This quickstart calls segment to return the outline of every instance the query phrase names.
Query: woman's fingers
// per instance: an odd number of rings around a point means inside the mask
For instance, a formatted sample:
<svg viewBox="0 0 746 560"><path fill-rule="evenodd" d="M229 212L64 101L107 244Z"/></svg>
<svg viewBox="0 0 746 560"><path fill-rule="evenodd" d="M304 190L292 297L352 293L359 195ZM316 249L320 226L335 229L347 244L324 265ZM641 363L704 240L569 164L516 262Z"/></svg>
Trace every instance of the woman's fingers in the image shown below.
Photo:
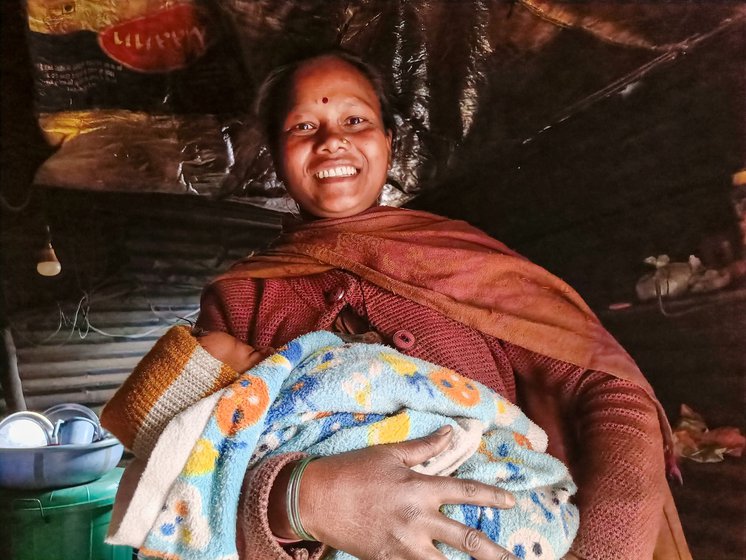
<svg viewBox="0 0 746 560"><path fill-rule="evenodd" d="M412 467L421 463L437 455L446 449L450 440L452 431L452 427L446 424L434 432L424 437L395 444L389 444L388 446L406 467Z"/></svg>
<svg viewBox="0 0 746 560"><path fill-rule="evenodd" d="M433 531L435 540L441 542L466 553L476 560L519 560L517 557L488 538L486 534L476 529L469 527L439 514L438 519L434 524Z"/></svg>
<svg viewBox="0 0 746 560"><path fill-rule="evenodd" d="M508 559L513 557L493 543L483 534L456 523L438 531L433 523L448 520L439 511L442 504L470 504L489 507L511 507L515 501L510 494L486 484L447 477L425 475L414 472L410 467L423 462L443 451L449 445L452 430L449 426L423 438L395 444L378 445L334 456L324 457L310 463L304 474L300 495L300 513L306 530L328 545L360 558L382 558L414 560L444 560L432 543L440 540L465 551L475 558Z"/></svg>
<svg viewBox="0 0 746 560"><path fill-rule="evenodd" d="M512 508L515 504L515 498L511 493L495 486L467 479L461 479L450 477L432 477L429 479L440 487L431 492L431 496L437 500L438 507L444 504L466 504L504 509Z"/></svg>

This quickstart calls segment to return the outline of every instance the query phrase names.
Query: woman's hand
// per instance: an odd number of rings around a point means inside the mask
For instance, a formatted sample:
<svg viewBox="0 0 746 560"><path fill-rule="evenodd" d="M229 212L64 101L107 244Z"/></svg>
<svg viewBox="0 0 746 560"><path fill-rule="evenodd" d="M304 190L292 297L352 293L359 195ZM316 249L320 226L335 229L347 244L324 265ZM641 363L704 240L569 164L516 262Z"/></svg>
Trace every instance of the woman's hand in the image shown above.
<svg viewBox="0 0 746 560"><path fill-rule="evenodd" d="M438 509L444 504L467 504L508 509L514 505L514 497L507 492L483 483L449 477L429 476L414 472L409 468L437 455L447 447L451 434L451 426L445 426L436 432L424 438L396 444L379 445L334 456L321 458L309 464L303 476L300 492L300 514L304 529L322 542L364 560L391 559L418 560L446 558L434 547L433 541L441 542L467 553L477 560L517 560L515 556L493 542L484 533L447 518Z"/></svg>

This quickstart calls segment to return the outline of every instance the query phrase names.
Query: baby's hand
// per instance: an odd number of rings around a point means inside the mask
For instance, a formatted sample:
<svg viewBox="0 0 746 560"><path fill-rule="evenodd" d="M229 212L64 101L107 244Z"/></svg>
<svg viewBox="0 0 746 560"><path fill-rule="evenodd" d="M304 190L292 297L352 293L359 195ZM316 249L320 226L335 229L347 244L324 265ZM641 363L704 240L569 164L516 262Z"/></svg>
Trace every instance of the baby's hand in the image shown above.
<svg viewBox="0 0 746 560"><path fill-rule="evenodd" d="M214 357L232 368L239 373L243 373L257 364L274 352L274 349L268 348L257 349L224 332L218 331L211 331L197 337L199 344L209 353Z"/></svg>

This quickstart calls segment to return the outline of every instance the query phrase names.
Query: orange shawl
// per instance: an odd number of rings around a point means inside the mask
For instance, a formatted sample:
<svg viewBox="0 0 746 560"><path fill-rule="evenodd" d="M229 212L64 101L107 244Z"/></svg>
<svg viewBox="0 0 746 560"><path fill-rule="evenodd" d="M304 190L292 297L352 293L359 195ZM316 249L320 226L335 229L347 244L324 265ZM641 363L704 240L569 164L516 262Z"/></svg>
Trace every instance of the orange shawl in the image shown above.
<svg viewBox="0 0 746 560"><path fill-rule="evenodd" d="M287 228L270 251L243 259L222 277L280 278L310 275L336 268L347 270L389 291L438 311L479 331L540 354L592 370L602 371L640 386L657 405L666 449L670 450L670 427L651 387L632 359L605 329L581 297L566 283L465 222L452 220L424 212L388 207L377 207L352 217L305 222Z"/></svg>

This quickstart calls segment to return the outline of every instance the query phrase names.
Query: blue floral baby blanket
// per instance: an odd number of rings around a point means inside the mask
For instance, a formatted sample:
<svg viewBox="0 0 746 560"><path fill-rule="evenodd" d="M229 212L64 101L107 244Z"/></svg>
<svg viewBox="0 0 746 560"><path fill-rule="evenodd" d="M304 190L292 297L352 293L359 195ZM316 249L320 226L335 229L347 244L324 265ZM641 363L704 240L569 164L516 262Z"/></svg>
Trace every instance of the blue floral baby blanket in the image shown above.
<svg viewBox="0 0 746 560"><path fill-rule="evenodd" d="M163 508L139 552L141 558L220 560L236 559L235 530L239 494L245 472L267 456L298 451L319 455L336 454L377 444L403 441L425 436L446 423L454 427L454 439L463 443L442 462L435 458L417 470L433 474L446 474L496 485L515 494L516 506L506 510L468 505L443 505L443 514L482 531L521 559L559 559L568 551L578 527L578 509L568 500L577 490L564 464L545 453L547 436L520 409L486 387L445 368L404 355L385 345L346 342L332 333L321 331L299 337L247 372L222 391L202 433L167 496ZM469 555L443 545L437 545L449 559L468 559ZM333 551L328 558L351 559L347 553Z"/></svg>

